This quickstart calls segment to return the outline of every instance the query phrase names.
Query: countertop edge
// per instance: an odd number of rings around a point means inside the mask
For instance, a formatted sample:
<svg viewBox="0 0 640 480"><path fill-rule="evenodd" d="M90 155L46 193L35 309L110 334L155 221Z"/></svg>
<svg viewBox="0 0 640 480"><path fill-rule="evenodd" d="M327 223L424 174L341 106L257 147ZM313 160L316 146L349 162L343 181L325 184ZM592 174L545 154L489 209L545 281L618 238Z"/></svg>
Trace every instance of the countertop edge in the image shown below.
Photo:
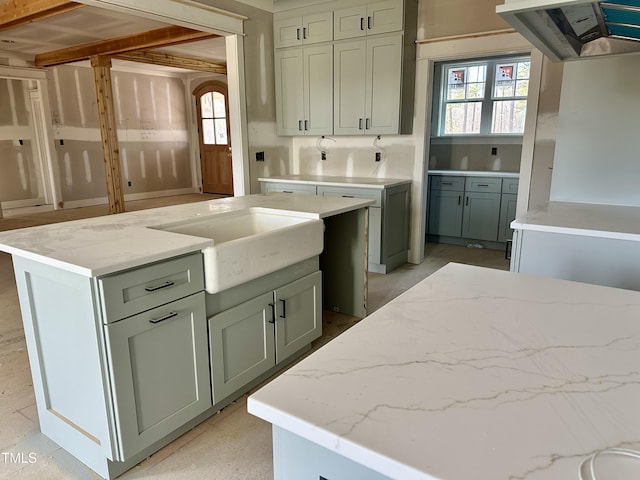
<svg viewBox="0 0 640 480"><path fill-rule="evenodd" d="M413 180L407 179L378 179L385 183L379 183L353 182L334 180L319 180L305 179L289 178L286 176L275 176L273 177L259 177L257 181L268 183L285 183L311 185L318 185L342 187L365 188L379 189L380 190L398 185L411 184ZM345 177L345 179L349 179L349 177ZM360 177L356 177L355 178L360 179Z"/></svg>
<svg viewBox="0 0 640 480"><path fill-rule="evenodd" d="M366 448L350 440L318 428L312 424L300 419L293 417L250 396L247 400L247 412L304 439L312 442L330 451L334 452L390 478L401 478L405 480L440 480L424 472L420 472L409 466Z"/></svg>

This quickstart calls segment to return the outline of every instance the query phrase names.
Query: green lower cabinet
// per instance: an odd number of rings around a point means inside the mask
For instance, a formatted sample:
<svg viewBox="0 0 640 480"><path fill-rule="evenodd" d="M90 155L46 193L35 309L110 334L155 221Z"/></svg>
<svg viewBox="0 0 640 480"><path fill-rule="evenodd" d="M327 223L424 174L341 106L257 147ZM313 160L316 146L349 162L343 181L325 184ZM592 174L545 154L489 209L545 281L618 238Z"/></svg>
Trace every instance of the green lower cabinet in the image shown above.
<svg viewBox="0 0 640 480"><path fill-rule="evenodd" d="M459 191L435 190L430 191L429 204L428 233L432 235L455 237L461 237L461 228L463 216L463 192Z"/></svg>
<svg viewBox="0 0 640 480"><path fill-rule="evenodd" d="M105 326L107 353L111 373L118 447L122 458L127 460L207 410L212 404L209 382L209 361L207 353L204 292L190 296Z"/></svg>
<svg viewBox="0 0 640 480"><path fill-rule="evenodd" d="M468 192L465 195L464 209L462 225L462 237L466 238L490 241L497 241L501 195L498 193Z"/></svg>
<svg viewBox="0 0 640 480"><path fill-rule="evenodd" d="M306 346L322 334L321 290L321 272L318 271L216 314L209 319L209 335L211 362L211 381L213 388L213 403L217 403L228 397Z"/></svg>

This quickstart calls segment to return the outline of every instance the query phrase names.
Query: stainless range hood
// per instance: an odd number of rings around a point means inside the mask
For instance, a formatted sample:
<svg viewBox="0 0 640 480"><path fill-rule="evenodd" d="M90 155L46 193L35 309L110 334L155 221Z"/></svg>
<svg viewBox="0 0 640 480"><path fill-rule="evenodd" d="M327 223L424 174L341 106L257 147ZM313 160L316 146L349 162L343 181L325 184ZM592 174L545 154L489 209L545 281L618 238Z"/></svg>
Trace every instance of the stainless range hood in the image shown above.
<svg viewBox="0 0 640 480"><path fill-rule="evenodd" d="M496 6L496 12L537 48L554 61L565 61L597 56L640 52L640 0L615 0L594 2L593 0L505 0L505 4Z"/></svg>

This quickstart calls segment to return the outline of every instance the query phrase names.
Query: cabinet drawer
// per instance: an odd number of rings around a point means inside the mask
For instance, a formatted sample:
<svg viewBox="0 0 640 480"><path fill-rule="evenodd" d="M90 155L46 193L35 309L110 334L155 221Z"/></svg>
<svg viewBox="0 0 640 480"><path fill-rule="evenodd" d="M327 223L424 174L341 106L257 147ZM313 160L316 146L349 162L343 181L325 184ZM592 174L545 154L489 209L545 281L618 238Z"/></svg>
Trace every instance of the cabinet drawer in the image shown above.
<svg viewBox="0 0 640 480"><path fill-rule="evenodd" d="M317 188L317 194L324 196L339 196L347 198L360 198L373 200L377 203L371 206L382 207L382 200L383 190L363 188L343 187L325 186L319 185Z"/></svg>
<svg viewBox="0 0 640 480"><path fill-rule="evenodd" d="M203 290L204 286L204 278L202 257L199 252L190 255L140 267L135 269L99 278L98 282L104 323L110 323Z"/></svg>
<svg viewBox="0 0 640 480"><path fill-rule="evenodd" d="M431 176L431 188L435 190L460 191L464 191L465 181L465 177L449 176L441 176Z"/></svg>
<svg viewBox="0 0 640 480"><path fill-rule="evenodd" d="M502 193L514 194L518 194L518 189L519 179L515 178L504 178L502 182Z"/></svg>
<svg viewBox="0 0 640 480"><path fill-rule="evenodd" d="M316 195L316 186L307 184L285 183L262 182L262 189L263 193L273 192L294 193Z"/></svg>
<svg viewBox="0 0 640 480"><path fill-rule="evenodd" d="M497 193L501 193L502 183L502 178L486 177L466 177L465 184L465 191L470 192L480 192Z"/></svg>

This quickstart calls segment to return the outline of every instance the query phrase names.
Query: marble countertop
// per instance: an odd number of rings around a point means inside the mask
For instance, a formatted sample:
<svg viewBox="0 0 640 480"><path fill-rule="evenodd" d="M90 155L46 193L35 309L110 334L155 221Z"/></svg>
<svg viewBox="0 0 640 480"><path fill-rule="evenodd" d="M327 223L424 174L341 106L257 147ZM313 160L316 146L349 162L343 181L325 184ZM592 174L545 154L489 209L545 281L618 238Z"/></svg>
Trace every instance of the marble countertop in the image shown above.
<svg viewBox="0 0 640 480"><path fill-rule="evenodd" d="M277 182L288 183L311 184L321 184L329 186L344 186L364 188L371 188L382 189L397 185L407 184L412 183L410 179L371 178L367 177L352 177L332 176L310 175L286 175L282 176L261 177L258 180L262 182Z"/></svg>
<svg viewBox="0 0 640 480"><path fill-rule="evenodd" d="M118 214L15 230L0 232L0 250L9 253L86 276L95 277L175 256L201 250L214 244L211 239L157 230L148 227L191 219L195 219L235 210L253 207L270 208L319 219L365 207L374 203L372 200L336 197L324 197L279 193L269 193L226 198Z"/></svg>
<svg viewBox="0 0 640 480"><path fill-rule="evenodd" d="M512 178L519 178L519 172L484 171L474 171L452 170L429 170L428 173L430 175L439 175L460 176L464 176L489 177Z"/></svg>
<svg viewBox="0 0 640 480"><path fill-rule="evenodd" d="M580 463L593 452L609 447L640 448L640 325L640 293L630 291L457 264L448 265L381 308L250 396L248 412L394 479L447 480L491 479L552 480L576 478Z"/></svg>
<svg viewBox="0 0 640 480"><path fill-rule="evenodd" d="M514 229L529 230L616 239L636 241L640 241L640 207L560 202L550 202L517 217L510 225Z"/></svg>

